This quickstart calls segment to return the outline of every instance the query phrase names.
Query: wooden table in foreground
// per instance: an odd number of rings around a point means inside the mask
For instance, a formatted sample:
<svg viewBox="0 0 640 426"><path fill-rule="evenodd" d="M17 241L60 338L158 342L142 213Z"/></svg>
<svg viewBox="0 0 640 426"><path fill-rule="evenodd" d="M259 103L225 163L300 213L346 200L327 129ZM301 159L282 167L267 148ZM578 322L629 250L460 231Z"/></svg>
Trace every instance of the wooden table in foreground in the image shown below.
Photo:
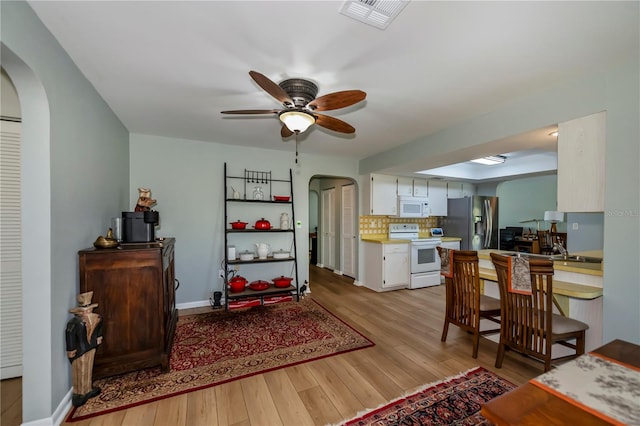
<svg viewBox="0 0 640 426"><path fill-rule="evenodd" d="M530 383L527 383L515 389L490 401L482 406L481 413L484 417L496 425L578 425L585 426L611 424L550 393ZM620 340L615 340L593 351L612 359L640 368L640 346Z"/></svg>

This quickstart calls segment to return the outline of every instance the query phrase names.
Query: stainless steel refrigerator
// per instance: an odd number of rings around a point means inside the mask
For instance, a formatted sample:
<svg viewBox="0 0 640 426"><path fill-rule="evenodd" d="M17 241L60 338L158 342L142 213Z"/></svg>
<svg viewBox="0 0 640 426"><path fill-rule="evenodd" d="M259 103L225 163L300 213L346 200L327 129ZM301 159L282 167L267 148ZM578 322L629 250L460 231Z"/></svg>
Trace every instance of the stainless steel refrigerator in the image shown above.
<svg viewBox="0 0 640 426"><path fill-rule="evenodd" d="M454 199L448 199L448 208L447 217L444 218L444 231L447 236L462 238L461 245L461 250L471 250L494 249L498 249L498 197L484 196L474 196Z"/></svg>

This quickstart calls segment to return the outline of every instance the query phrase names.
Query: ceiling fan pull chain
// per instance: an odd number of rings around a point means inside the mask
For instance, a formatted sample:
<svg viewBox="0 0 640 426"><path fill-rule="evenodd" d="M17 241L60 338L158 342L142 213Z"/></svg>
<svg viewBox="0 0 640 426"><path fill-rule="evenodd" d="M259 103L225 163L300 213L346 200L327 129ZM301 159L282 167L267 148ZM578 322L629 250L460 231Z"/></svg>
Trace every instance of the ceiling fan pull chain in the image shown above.
<svg viewBox="0 0 640 426"><path fill-rule="evenodd" d="M295 133L295 144L296 154L295 163L298 164L298 136L299 132L297 130Z"/></svg>

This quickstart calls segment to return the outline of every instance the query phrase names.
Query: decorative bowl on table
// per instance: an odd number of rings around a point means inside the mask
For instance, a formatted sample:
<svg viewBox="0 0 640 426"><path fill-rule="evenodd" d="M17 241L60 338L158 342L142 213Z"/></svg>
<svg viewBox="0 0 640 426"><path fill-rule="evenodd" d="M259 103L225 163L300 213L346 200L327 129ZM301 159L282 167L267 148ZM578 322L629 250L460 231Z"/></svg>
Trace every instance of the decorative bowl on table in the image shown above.
<svg viewBox="0 0 640 426"><path fill-rule="evenodd" d="M119 244L117 240L116 239L106 238L102 236L99 236L93 244L94 246L95 247L100 249L113 248L117 247Z"/></svg>

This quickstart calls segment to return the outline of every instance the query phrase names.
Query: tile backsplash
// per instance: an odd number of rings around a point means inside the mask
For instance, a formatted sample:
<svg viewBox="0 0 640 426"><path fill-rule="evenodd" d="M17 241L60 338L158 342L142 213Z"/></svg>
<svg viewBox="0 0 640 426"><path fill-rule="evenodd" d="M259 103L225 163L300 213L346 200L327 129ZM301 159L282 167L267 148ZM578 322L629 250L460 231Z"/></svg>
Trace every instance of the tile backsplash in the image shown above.
<svg viewBox="0 0 640 426"><path fill-rule="evenodd" d="M432 228L437 226L438 218L436 217L422 218L401 218L385 216L359 216L359 231L360 235L383 234L388 234L389 223L418 223L420 228L420 232L428 232Z"/></svg>

